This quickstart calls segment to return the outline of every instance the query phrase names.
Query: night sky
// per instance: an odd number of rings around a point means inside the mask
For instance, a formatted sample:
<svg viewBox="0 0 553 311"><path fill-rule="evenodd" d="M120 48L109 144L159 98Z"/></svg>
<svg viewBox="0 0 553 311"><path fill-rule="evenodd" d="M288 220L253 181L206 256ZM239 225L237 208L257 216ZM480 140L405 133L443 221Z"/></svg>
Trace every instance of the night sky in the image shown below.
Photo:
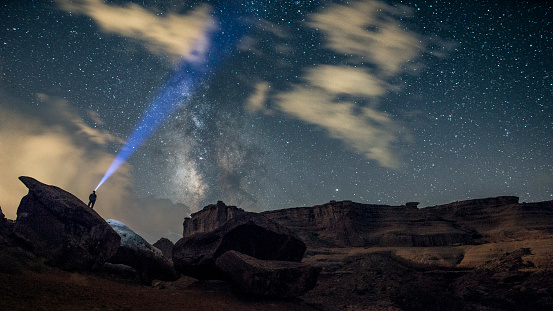
<svg viewBox="0 0 553 311"><path fill-rule="evenodd" d="M103 217L121 220L152 243L163 235L175 241L182 232L183 217L219 200L252 211L316 205L335 200L395 205L417 200L422 207L463 200L503 195L518 195L523 202L553 200L553 3L549 1L301 1L277 0L241 1L242 5L228 6L225 1L136 1L70 0L48 1L6 0L0 6L0 205L7 217L13 219L20 200L28 191L16 177L26 175L70 191L85 202L148 108L186 61L191 62L209 48L214 36L239 36L226 42L221 58L205 57L205 78L192 86L194 91L178 102L173 113L98 190L96 209Z"/></svg>

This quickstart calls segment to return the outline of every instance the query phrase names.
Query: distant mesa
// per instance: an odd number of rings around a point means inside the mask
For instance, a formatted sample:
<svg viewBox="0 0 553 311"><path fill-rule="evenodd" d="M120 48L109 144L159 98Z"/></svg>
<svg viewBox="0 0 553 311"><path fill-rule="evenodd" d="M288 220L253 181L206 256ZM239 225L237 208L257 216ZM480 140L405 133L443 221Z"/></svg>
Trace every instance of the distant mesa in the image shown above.
<svg viewBox="0 0 553 311"><path fill-rule="evenodd" d="M553 233L553 210L552 201L520 204L517 196L496 197L461 201L431 207L417 208L418 202L410 202L401 206L394 206L356 203L351 201L331 201L325 204L308 207L300 207L262 212L261 214L291 229L307 244L308 248L331 247L419 247L465 245L471 245L501 239L505 232L521 238L541 232L548 234Z"/></svg>

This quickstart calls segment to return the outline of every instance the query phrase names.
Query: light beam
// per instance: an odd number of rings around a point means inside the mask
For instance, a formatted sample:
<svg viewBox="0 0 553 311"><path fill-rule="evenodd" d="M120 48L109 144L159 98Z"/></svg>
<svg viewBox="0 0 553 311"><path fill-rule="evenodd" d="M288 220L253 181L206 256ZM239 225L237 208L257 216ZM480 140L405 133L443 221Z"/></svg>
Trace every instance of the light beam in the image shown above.
<svg viewBox="0 0 553 311"><path fill-rule="evenodd" d="M213 36L212 41L208 40L197 44L209 44L209 47L197 46L195 51L206 51L202 57L196 57L192 60L184 60L179 68L164 86L147 110L129 138L116 157L95 189L96 190L130 157L151 134L180 106L184 105L196 87L202 83L216 68L230 53L235 44L245 31L246 25L237 18L231 18L232 13L237 13L233 10L219 10L223 15L220 21L219 32L214 34L208 33L207 36Z"/></svg>

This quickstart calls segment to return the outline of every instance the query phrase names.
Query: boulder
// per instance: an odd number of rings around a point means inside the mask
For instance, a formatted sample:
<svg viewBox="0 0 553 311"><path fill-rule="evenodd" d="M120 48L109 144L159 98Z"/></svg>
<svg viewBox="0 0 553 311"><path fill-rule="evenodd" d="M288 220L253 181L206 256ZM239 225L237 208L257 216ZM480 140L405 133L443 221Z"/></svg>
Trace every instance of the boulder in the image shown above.
<svg viewBox="0 0 553 311"><path fill-rule="evenodd" d="M10 225L10 223L3 213L1 207L0 208L0 246L6 245L10 244L11 237L13 229Z"/></svg>
<svg viewBox="0 0 553 311"><path fill-rule="evenodd" d="M216 259L216 264L218 268L228 275L230 279L234 282L238 290L244 293L249 294L282 298L299 296L315 287L321 268L297 262L281 261L272 261L260 260L244 254L234 251L229 251Z"/></svg>
<svg viewBox="0 0 553 311"><path fill-rule="evenodd" d="M289 229L280 225L264 216L256 213L244 212L230 219L220 227L210 232L197 233L188 237L184 237L177 242L173 250L173 262L176 269L183 274L199 279L226 279L226 275L215 266L215 260L229 250L234 250L262 260L301 261L306 248L305 244Z"/></svg>
<svg viewBox="0 0 553 311"><path fill-rule="evenodd" d="M168 239L163 237L153 244L153 246L160 250L165 258L172 260L172 252L174 247L174 243Z"/></svg>
<svg viewBox="0 0 553 311"><path fill-rule="evenodd" d="M29 190L28 194L22 199L17 212L17 217L14 227L14 234L18 242L35 254L45 258L47 264L67 270L87 270L102 264L115 253L120 243L120 237L97 213L76 197L70 193L57 187L44 184L30 177L19 177Z"/></svg>
<svg viewBox="0 0 553 311"><path fill-rule="evenodd" d="M123 223L109 218L106 222L118 233L121 238L121 243L114 256L108 259L108 262L114 264L123 264L132 267L137 271L138 275L144 284L149 285L155 279L165 281L175 281L179 276L168 259L164 257L162 252L158 249L154 247Z"/></svg>

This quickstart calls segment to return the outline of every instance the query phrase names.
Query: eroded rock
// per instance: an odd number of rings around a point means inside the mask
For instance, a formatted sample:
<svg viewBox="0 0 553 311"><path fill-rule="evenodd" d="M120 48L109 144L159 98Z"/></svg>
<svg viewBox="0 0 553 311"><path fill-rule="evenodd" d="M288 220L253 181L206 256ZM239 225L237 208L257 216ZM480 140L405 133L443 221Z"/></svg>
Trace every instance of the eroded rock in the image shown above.
<svg viewBox="0 0 553 311"><path fill-rule="evenodd" d="M108 259L108 262L115 264L123 264L134 268L137 272L140 278L145 284L150 285L154 279L165 281L175 281L179 276L168 259L164 257L162 252L158 249L154 247L123 223L109 218L106 222L121 236L121 244L114 256Z"/></svg>
<svg viewBox="0 0 553 311"><path fill-rule="evenodd" d="M223 225L212 231L199 233L183 238L176 243L173 252L173 262L177 270L183 274L200 279L223 279L227 277L215 266L215 260L229 250L234 250L262 260L301 261L306 248L305 244L293 232L260 214L247 212L242 212L224 223Z"/></svg>
<svg viewBox="0 0 553 311"><path fill-rule="evenodd" d="M156 241L153 245L153 246L160 250L163 254L164 257L170 260L172 260L172 252L174 247L174 243L168 239L163 237Z"/></svg>
<svg viewBox="0 0 553 311"><path fill-rule="evenodd" d="M45 258L47 264L69 270L86 270L102 264L115 253L120 243L120 237L95 211L89 208L79 199L70 193L60 188L44 184L30 177L19 177L29 190L28 194L22 198L18 211L14 227L14 234L18 241L35 254Z"/></svg>
<svg viewBox="0 0 553 311"><path fill-rule="evenodd" d="M216 266L225 273L236 285L241 292L248 294L276 297L292 297L299 296L315 287L321 268L297 262L262 260L234 251L229 251L216 259Z"/></svg>

